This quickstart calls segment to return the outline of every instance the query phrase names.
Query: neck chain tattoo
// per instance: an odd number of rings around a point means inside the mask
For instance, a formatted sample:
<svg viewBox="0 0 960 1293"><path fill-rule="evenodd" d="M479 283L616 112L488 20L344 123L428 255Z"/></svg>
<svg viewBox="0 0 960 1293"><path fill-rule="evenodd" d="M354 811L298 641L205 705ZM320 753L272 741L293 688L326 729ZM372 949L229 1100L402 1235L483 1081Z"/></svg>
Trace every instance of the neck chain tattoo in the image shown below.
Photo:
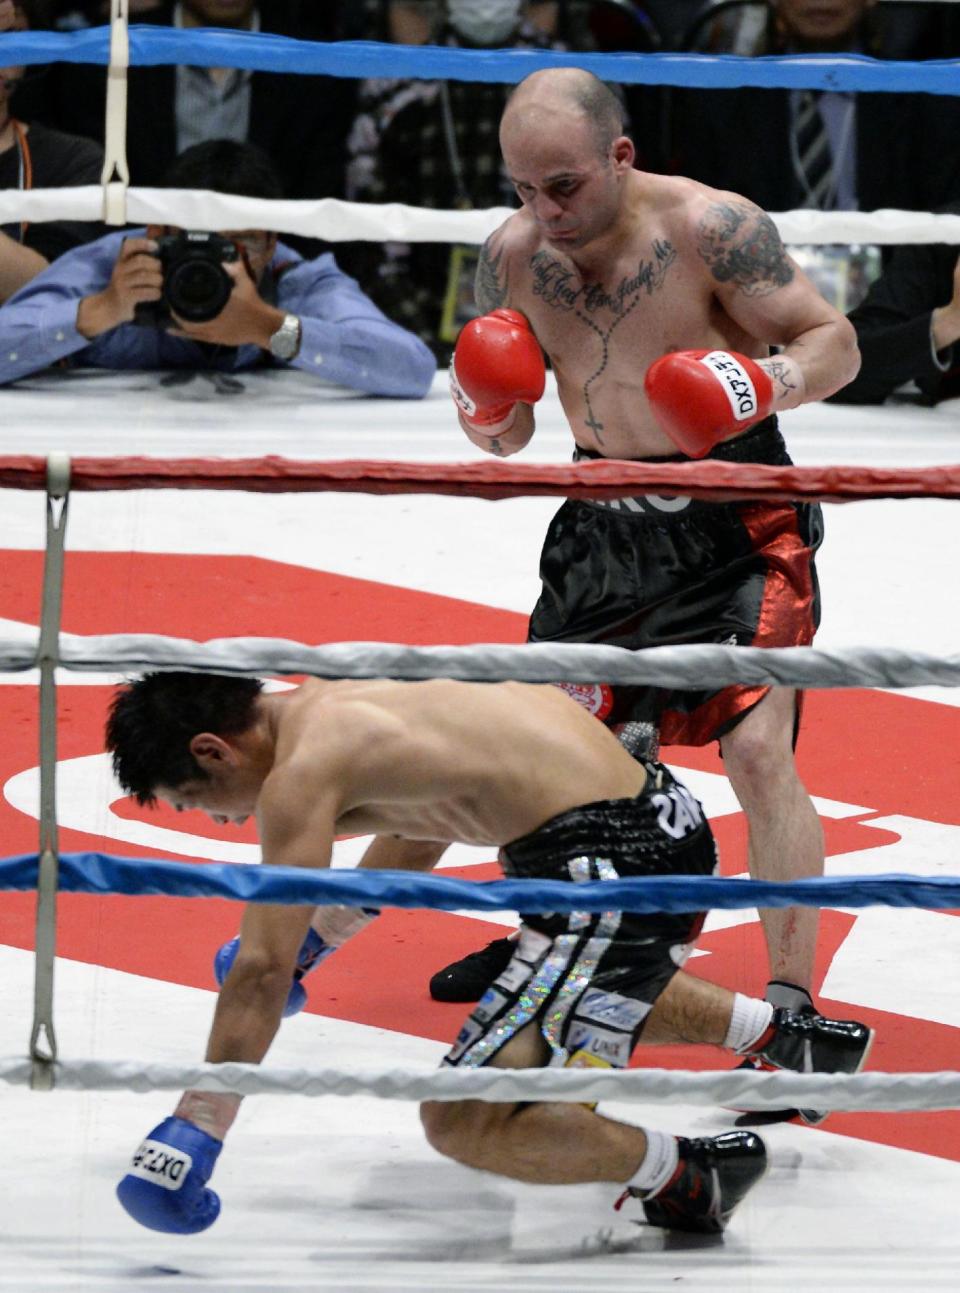
<svg viewBox="0 0 960 1293"><path fill-rule="evenodd" d="M584 383L583 394L587 412L585 424L594 434L598 443L604 445L603 426L591 406L590 389L608 367L612 334L640 303L644 296L650 296L662 286L668 269L677 258L676 248L668 241L656 239L653 243L653 260L639 260L637 273L623 277L610 292L600 283L586 283L579 280L574 268L556 259L545 251L537 252L530 261L533 277L533 293L551 308L572 314L598 337L601 348L598 366ZM612 314L612 321L604 327L596 317L602 310Z"/></svg>

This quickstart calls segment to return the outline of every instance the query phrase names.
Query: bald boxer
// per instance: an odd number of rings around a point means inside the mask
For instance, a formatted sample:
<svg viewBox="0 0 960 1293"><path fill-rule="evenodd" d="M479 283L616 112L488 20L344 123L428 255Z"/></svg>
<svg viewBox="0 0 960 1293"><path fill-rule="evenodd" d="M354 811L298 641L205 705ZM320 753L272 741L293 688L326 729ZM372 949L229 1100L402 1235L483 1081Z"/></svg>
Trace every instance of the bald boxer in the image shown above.
<svg viewBox="0 0 960 1293"><path fill-rule="evenodd" d="M788 255L770 217L742 197L683 178L640 172L615 93L589 73L569 68L535 72L517 85L503 113L500 146L522 206L486 241L477 274L476 298L484 314L464 327L455 350L450 384L466 437L485 452L504 457L522 450L534 433L534 406L544 390L544 356L550 360L578 459L790 463L775 415L831 394L855 377L860 362L851 324L822 298ZM541 561L542 591L528 628L533 641L599 642L633 649L682 642L783 646L810 644L820 617L814 554L823 536L820 510L807 504L709 504L682 497L643 496L608 502L568 501L548 530ZM720 691L617 687L605 720L615 728L633 720L656 724L663 744L720 744L725 769L749 821L749 872L760 879L787 880L823 873L822 828L793 761L801 698L792 690L733 685ZM818 913L810 908L761 912L769 954L769 998L776 1004L810 1008ZM438 995L458 990L457 964L433 978Z"/></svg>
<svg viewBox="0 0 960 1293"><path fill-rule="evenodd" d="M712 834L698 802L660 762L635 760L607 729L556 687L510 683L310 681L296 690L264 694L255 680L158 672L118 692L107 724L107 743L119 781L142 804L163 800L178 810L202 809L221 825L257 817L265 865L326 868L337 833L362 834L500 846L504 868L519 879L579 882L656 874L711 875L716 858ZM703 921L703 912L647 915L611 911L525 914L513 959L465 1023L444 1062L447 1066L524 1068L568 1064L623 1068L638 1042L706 1042L728 1047L776 1068L852 1072L863 1064L872 1035L864 1025L779 1009L689 976L681 969ZM464 1164L537 1185L609 1181L640 1204L649 1223L671 1229L717 1233L765 1168L765 1145L746 1129L694 1140L615 1122L580 1104L463 1102L423 1104L425 1134L435 1149ZM251 903L244 913L238 948L223 982L205 1057L210 1062L261 1062L288 1007L290 984L325 943L334 946L358 928L355 911ZM212 1225L221 1204L207 1185L239 1098L188 1090L174 1113L146 1136L118 1189L121 1204L141 1224L162 1231L191 1234Z"/></svg>

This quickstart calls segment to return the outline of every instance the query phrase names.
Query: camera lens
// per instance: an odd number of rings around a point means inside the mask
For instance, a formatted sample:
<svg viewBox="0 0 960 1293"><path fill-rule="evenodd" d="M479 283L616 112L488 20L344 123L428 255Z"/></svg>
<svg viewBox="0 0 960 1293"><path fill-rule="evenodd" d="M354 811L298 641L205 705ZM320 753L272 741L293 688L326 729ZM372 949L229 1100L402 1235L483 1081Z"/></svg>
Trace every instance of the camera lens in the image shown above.
<svg viewBox="0 0 960 1293"><path fill-rule="evenodd" d="M219 264L212 262L208 259L187 257L173 267L165 284L165 295L172 311L189 322L203 322L215 318L224 309L232 289L232 281Z"/></svg>

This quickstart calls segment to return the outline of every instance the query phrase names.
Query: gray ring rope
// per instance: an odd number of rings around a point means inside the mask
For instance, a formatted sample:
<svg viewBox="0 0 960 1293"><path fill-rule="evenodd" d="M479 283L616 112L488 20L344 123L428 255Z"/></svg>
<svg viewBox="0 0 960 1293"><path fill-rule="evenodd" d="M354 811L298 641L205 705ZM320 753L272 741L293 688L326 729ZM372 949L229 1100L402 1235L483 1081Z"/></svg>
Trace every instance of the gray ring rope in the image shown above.
<svg viewBox="0 0 960 1293"><path fill-rule="evenodd" d="M300 674L329 678L387 677L414 680L445 677L469 681L598 682L697 689L735 684L804 687L826 689L850 687L899 688L927 685L960 686L960 654L946 657L882 647L815 648L811 647L768 648L703 644L654 647L635 651L611 646L566 643L492 644L417 647L377 642L340 642L313 647L282 639L238 637L200 642L152 634L62 635L58 661L63 668L85 672L120 672L150 670L205 670L226 674ZM27 639L0 639L0 670L21 671L37 666L37 644Z"/></svg>

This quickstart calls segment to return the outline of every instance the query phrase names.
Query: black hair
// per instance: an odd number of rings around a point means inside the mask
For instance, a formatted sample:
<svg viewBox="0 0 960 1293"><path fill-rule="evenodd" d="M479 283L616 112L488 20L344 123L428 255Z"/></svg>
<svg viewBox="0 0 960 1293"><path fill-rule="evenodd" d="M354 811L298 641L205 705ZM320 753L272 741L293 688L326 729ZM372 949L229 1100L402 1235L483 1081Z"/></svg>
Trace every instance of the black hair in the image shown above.
<svg viewBox="0 0 960 1293"><path fill-rule="evenodd" d="M254 708L263 685L258 679L226 677L197 672L155 672L144 675L118 691L111 704L105 732L105 744L112 757L113 770L123 789L142 805L154 805L158 786L174 789L191 779L207 780L207 775L189 751L190 739L202 731L226 737L246 730L254 722Z"/></svg>
<svg viewBox="0 0 960 1293"><path fill-rule="evenodd" d="M280 199L284 197L281 181L268 155L256 145L225 139L215 139L194 145L178 155L165 174L163 187L186 189L205 189L225 193L262 199Z"/></svg>

